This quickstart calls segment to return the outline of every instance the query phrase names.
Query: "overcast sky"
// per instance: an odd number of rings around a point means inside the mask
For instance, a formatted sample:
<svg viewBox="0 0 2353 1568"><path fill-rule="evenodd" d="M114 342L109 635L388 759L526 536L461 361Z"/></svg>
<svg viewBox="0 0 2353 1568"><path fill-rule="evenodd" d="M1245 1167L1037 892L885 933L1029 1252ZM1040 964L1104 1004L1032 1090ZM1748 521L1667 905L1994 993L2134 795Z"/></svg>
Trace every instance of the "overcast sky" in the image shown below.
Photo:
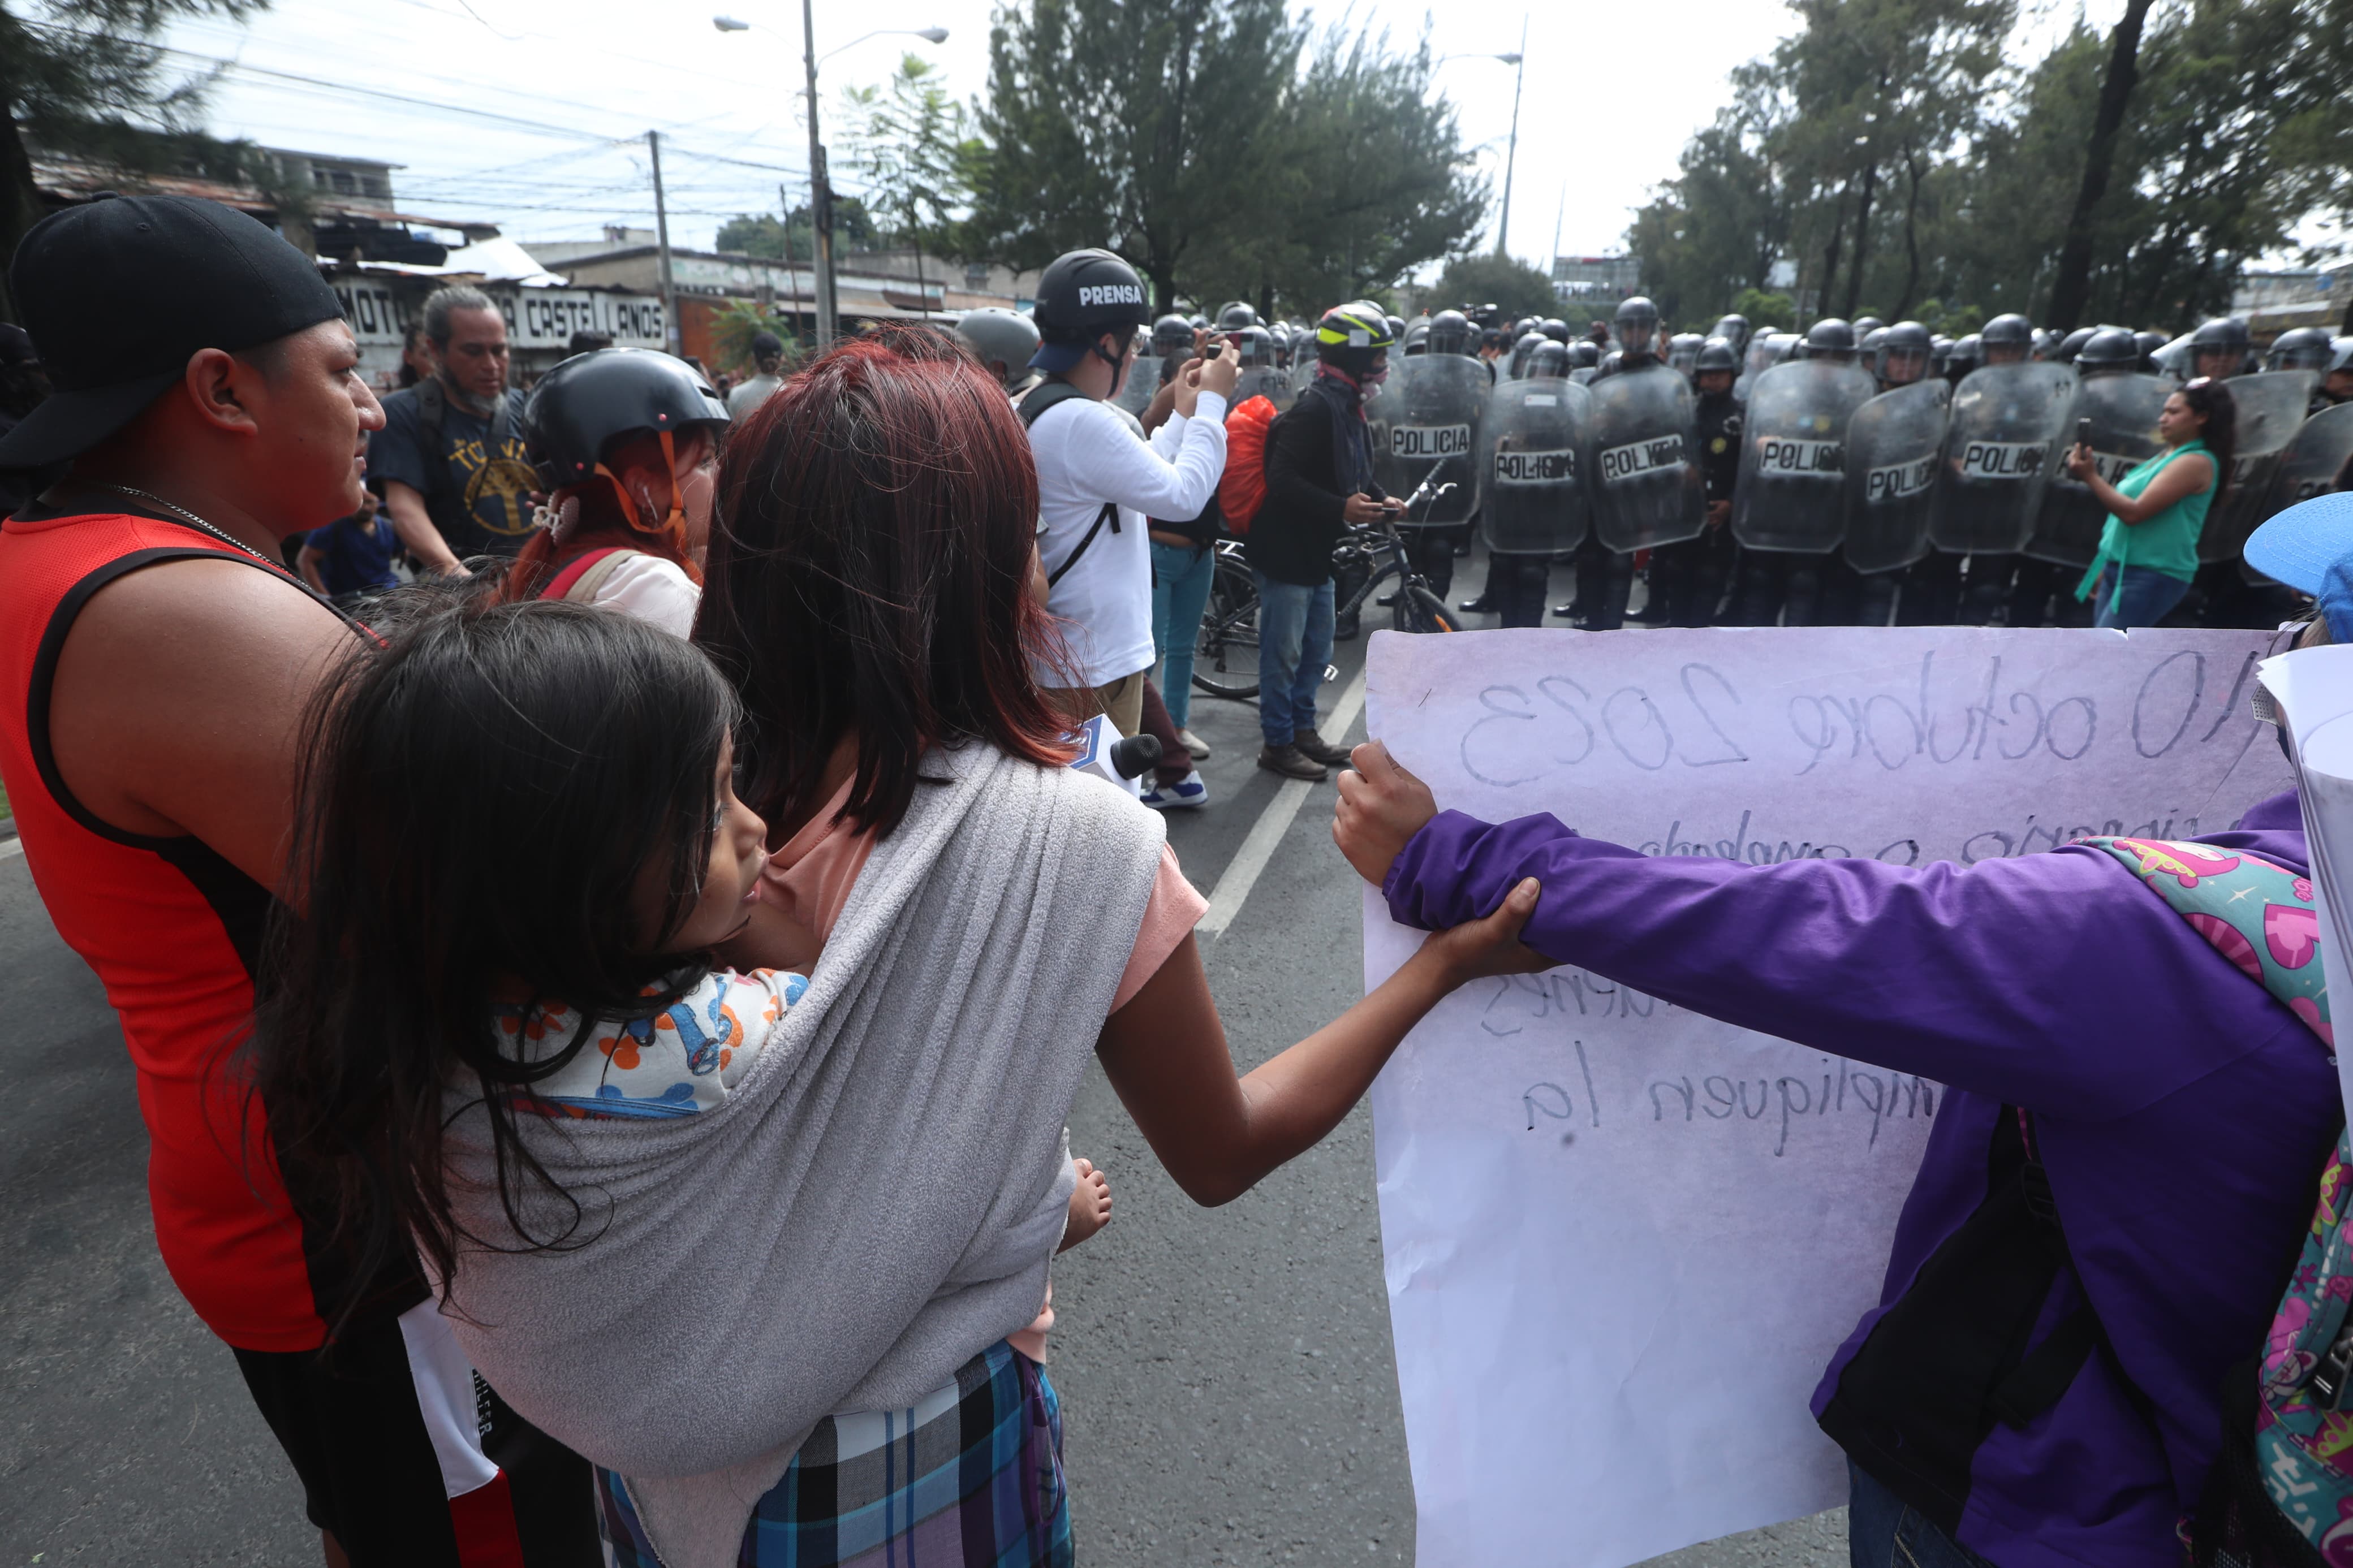
<svg viewBox="0 0 2353 1568"><path fill-rule="evenodd" d="M280 0L243 26L213 20L176 24L168 37L185 67L233 59L212 91L212 129L268 145L393 161L399 205L413 215L493 221L522 240L595 237L607 223L651 224L653 203L643 132L660 130L673 243L707 247L720 221L739 211L777 211L779 180L805 200L807 145L797 90L801 79L799 8L787 0ZM1525 14L1527 65L1508 238L1513 254L1538 263L1554 250L1582 255L1619 249L1630 215L1726 97L1725 74L1790 30L1791 13L1765 0L1648 0L1638 7L1526 6L1522 0L1448 0L1436 51L1470 56L1517 50ZM880 80L906 47L936 58L959 99L985 89L988 20L997 0L815 0L818 50L842 50L821 65L820 97L830 114L844 86ZM1459 106L1462 133L1501 185L1513 107L1514 69L1492 59L1462 57L1439 66L1430 87ZM1427 0L1374 0L1345 14L1387 28L1403 48L1422 26ZM2017 45L2025 58L2075 13L2074 0L2037 0ZM871 28L948 27L944 46L889 36L856 41ZM710 18L723 5L754 26L723 35ZM2094 25L2106 26L2122 0L2088 0Z"/></svg>

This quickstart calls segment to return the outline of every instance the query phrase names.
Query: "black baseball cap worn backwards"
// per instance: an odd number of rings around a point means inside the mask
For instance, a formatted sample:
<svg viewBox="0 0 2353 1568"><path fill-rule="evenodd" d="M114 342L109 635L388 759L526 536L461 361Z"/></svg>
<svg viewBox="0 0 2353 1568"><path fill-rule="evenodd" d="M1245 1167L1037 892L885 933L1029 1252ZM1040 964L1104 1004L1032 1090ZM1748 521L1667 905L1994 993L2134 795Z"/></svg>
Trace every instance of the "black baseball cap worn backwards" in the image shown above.
<svg viewBox="0 0 2353 1568"><path fill-rule="evenodd" d="M206 347L235 353L342 316L342 305L311 260L253 216L214 202L182 195L127 196L107 194L42 218L24 237L10 266L10 288L53 388L52 395L0 440L0 468L31 468L73 458L121 429L184 374L190 357Z"/></svg>

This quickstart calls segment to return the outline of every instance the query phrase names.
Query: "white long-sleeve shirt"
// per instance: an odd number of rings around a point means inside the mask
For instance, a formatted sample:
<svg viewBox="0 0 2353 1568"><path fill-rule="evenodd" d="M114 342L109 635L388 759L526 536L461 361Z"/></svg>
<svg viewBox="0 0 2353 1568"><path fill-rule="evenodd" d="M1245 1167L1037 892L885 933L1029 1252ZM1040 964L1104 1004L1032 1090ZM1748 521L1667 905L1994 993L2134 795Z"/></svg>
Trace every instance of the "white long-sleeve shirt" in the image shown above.
<svg viewBox="0 0 2353 1568"><path fill-rule="evenodd" d="M1048 609L1070 624L1065 635L1088 685L1104 686L1151 668L1155 656L1151 625L1152 590L1146 519L1190 520L1201 513L1215 491L1226 457L1225 398L1204 391L1192 418L1173 414L1146 444L1137 442L1116 411L1094 401L1072 397L1047 410L1029 430L1039 484L1042 561L1050 577L1069 561L1108 500L1118 506L1119 532L1107 523L1050 592Z"/></svg>

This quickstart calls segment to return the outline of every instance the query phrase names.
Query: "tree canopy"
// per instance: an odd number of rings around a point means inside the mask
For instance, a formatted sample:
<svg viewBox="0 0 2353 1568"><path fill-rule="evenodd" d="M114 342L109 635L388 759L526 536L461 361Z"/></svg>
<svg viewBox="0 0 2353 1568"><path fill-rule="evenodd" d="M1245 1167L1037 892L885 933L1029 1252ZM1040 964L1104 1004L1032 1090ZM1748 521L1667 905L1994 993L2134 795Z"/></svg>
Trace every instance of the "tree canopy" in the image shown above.
<svg viewBox="0 0 2353 1568"><path fill-rule="evenodd" d="M775 259L811 262L814 256L812 219L807 205L796 206L781 220L772 214L740 214L723 224L716 233L714 249ZM880 237L877 226L860 197L836 193L833 203L833 228L838 245L847 252L873 248Z"/></svg>
<svg viewBox="0 0 2353 1568"><path fill-rule="evenodd" d="M1535 266L1483 251L1455 257L1422 296L1431 311L1468 305L1496 305L1507 318L1563 316L1564 310L1547 274Z"/></svg>
<svg viewBox="0 0 2353 1568"><path fill-rule="evenodd" d="M1384 33L1294 24L1281 0L1181 0L1154 8L1115 0L1036 0L999 11L992 31L990 91L976 113L979 140L970 153L975 198L964 248L1032 268L1068 249L1100 245L1124 256L1148 281L1162 310L1182 298L1250 298L1262 309L1315 310L1345 298L1382 291L1412 268L1462 247L1482 215L1485 192L1461 145L1451 105L1425 99L1429 46L1397 53Z"/></svg>
<svg viewBox="0 0 2353 1568"><path fill-rule="evenodd" d="M168 69L155 37L173 17L212 14L238 18L266 7L267 0L72 0L71 5L26 5L24 0L0 0L0 100L6 108L5 128L0 128L0 258L13 257L17 242L44 212L31 165L28 142L58 152L94 156L125 168L185 170L250 184L269 184L275 174L244 143L216 142L202 132L199 117L210 77L178 75ZM14 312L0 278L0 316Z"/></svg>
<svg viewBox="0 0 2353 1568"><path fill-rule="evenodd" d="M1800 28L1771 55L1734 72L1734 100L1686 146L1678 173L1635 217L1628 241L1644 259L1644 281L1672 320L1710 320L1744 289L1768 289L1776 263L1795 263L1797 301L1818 314L1937 317L1956 324L2013 310L2041 320L2048 310L2072 229L2082 278L2063 309L2081 318L2173 328L2222 310L2244 265L2290 247L2306 221L2353 216L2353 0L2158 0L2136 37L2103 37L2080 20L2037 61L2006 65L2001 50L2017 19L2012 0L1794 0ZM2115 91L2120 111L2103 181L2085 181L2102 90L2120 57L2134 71Z"/></svg>

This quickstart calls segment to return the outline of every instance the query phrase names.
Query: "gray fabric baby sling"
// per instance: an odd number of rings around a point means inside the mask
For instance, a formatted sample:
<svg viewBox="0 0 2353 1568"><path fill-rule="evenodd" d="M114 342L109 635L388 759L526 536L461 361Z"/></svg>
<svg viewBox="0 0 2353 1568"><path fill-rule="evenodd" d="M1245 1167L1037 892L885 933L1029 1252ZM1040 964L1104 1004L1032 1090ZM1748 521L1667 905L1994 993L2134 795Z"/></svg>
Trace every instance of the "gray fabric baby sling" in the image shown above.
<svg viewBox="0 0 2353 1568"><path fill-rule="evenodd" d="M1062 1136L1067 1111L1135 940L1166 836L1155 815L1104 781L972 745L928 755L908 816L871 853L798 1003L725 1103L691 1118L527 1123L529 1145L586 1213L565 1250L463 1250L448 1308L459 1341L486 1378L526 1417L594 1461L620 1472L670 1568L732 1564L754 1501L776 1481L811 1426L830 1413L904 1406L950 1381L962 1363L1036 1316L1073 1185ZM453 1127L453 1202L471 1235L512 1247L513 1236L488 1184L487 1132L479 1105ZM539 1196L525 1207L533 1236L562 1230L564 1205Z"/></svg>

